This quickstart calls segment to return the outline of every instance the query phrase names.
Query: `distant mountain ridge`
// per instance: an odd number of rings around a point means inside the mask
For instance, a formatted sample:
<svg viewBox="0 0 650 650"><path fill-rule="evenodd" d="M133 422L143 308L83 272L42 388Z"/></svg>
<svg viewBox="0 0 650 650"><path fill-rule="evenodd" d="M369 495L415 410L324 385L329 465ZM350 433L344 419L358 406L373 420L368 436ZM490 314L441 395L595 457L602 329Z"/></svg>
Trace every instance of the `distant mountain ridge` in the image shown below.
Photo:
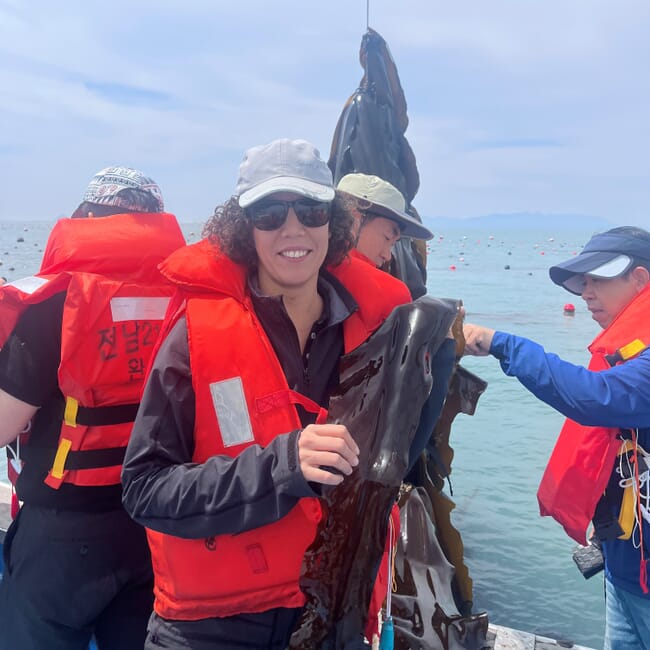
<svg viewBox="0 0 650 650"><path fill-rule="evenodd" d="M460 218L434 217L427 217L423 219L426 225L434 230L482 230L538 230L542 228L546 230L574 230L601 231L610 229L618 225L602 217L588 215L528 213L493 214L476 217Z"/></svg>

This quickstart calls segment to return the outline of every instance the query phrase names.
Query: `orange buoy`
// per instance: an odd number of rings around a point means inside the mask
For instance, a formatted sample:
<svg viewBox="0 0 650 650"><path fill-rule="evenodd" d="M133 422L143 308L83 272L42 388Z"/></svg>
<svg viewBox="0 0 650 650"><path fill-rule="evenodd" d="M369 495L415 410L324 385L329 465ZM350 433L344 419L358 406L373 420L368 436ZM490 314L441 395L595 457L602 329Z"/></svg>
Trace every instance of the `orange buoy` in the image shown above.
<svg viewBox="0 0 650 650"><path fill-rule="evenodd" d="M575 313L575 306L571 303L566 303L564 306L564 314L567 315L574 315Z"/></svg>

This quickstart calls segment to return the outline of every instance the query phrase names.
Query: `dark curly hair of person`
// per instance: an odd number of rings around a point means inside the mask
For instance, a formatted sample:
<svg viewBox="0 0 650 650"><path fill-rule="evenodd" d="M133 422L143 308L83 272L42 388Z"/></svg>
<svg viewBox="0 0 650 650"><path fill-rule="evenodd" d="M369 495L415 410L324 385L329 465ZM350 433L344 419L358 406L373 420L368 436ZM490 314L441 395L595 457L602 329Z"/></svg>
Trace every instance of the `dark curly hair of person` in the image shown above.
<svg viewBox="0 0 650 650"><path fill-rule="evenodd" d="M258 260L253 238L253 226L244 209L239 206L238 197L234 196L223 204L216 207L214 214L206 223L201 234L234 262L242 264L249 269L257 268ZM348 208L336 197L331 206L331 215L329 223L329 242L327 254L324 262L325 266L334 266L343 261L347 254L354 246L354 241L351 230L353 218Z"/></svg>

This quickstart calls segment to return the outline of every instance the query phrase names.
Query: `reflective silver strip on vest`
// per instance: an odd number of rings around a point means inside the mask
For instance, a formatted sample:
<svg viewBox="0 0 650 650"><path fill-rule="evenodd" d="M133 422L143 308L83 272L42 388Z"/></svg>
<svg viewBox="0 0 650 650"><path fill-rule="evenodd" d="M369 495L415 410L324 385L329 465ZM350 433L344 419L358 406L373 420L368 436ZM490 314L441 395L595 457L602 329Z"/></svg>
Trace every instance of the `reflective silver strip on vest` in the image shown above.
<svg viewBox="0 0 650 650"><path fill-rule="evenodd" d="M111 299L110 304L113 322L117 322L139 320L161 320L164 318L170 299L169 297L116 297Z"/></svg>
<svg viewBox="0 0 650 650"><path fill-rule="evenodd" d="M5 284L4 287L14 287L22 292L30 295L41 287L49 282L49 279L45 279L37 276L30 276L11 282Z"/></svg>
<svg viewBox="0 0 650 650"><path fill-rule="evenodd" d="M253 441L254 439L241 377L235 377L230 379L215 382L210 384L210 391L224 446L229 447Z"/></svg>

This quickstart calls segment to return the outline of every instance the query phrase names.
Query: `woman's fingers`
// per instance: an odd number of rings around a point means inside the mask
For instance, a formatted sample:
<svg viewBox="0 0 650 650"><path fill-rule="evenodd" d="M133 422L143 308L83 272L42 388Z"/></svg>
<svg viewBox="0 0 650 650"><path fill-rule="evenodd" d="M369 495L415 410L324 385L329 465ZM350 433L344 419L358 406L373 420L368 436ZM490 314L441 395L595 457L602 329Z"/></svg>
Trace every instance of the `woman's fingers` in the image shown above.
<svg viewBox="0 0 650 650"><path fill-rule="evenodd" d="M301 469L306 480L331 485L335 485L341 482L345 475L352 474L353 468L359 464L359 449L344 425L326 424L322 425L309 425L301 432L298 442L298 452Z"/></svg>

